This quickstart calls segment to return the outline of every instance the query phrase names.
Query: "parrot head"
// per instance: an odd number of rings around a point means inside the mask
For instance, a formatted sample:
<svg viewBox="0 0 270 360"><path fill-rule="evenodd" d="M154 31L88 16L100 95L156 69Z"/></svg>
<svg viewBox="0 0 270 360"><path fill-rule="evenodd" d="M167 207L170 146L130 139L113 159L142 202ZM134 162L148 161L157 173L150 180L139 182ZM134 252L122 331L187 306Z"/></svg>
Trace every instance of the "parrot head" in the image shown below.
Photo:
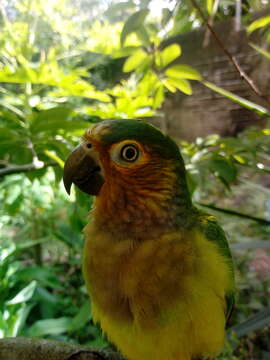
<svg viewBox="0 0 270 360"><path fill-rule="evenodd" d="M63 180L66 189L69 194L72 183L85 193L96 196L95 206L97 215L101 218L123 224L128 226L145 223L149 224L171 223L173 218L182 212L191 206L191 202L187 186L184 165L179 149L175 142L152 125L139 120L126 120L105 120L86 130L81 142L68 157L65 163Z"/></svg>

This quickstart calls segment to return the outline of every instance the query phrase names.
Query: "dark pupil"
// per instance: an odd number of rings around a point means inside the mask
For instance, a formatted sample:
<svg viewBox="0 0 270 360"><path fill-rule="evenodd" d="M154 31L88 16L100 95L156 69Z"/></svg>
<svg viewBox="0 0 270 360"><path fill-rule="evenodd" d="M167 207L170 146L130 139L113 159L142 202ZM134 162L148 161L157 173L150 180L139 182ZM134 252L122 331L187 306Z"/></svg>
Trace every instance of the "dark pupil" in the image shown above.
<svg viewBox="0 0 270 360"><path fill-rule="evenodd" d="M124 152L124 155L127 160L132 160L136 157L136 153L135 149L134 149L130 147L128 148L126 148Z"/></svg>

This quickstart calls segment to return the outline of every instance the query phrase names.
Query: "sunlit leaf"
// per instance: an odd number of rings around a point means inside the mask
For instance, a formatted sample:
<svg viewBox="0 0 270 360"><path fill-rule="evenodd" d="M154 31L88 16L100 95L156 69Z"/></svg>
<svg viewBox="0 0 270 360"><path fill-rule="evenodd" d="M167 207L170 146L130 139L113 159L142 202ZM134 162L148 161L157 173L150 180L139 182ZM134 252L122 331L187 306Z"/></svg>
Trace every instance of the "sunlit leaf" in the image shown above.
<svg viewBox="0 0 270 360"><path fill-rule="evenodd" d="M207 87L216 92L224 96L237 103L246 108L255 112L260 115L267 116L265 117L270 117L270 114L267 109L261 106L243 98L220 87L214 84L207 81L203 81L202 83Z"/></svg>
<svg viewBox="0 0 270 360"><path fill-rule="evenodd" d="M163 102L164 98L164 87L161 82L155 91L153 103L153 108L156 109L160 107Z"/></svg>
<svg viewBox="0 0 270 360"><path fill-rule="evenodd" d="M172 84L168 78L167 79L163 79L162 82L163 84L169 91L174 93L175 91L176 93L176 87Z"/></svg>
<svg viewBox="0 0 270 360"><path fill-rule="evenodd" d="M181 55L181 48L179 44L173 44L168 46L159 53L156 56L156 65L162 68L165 67L174 60Z"/></svg>
<svg viewBox="0 0 270 360"><path fill-rule="evenodd" d="M11 333L10 334L9 336L14 337L18 336L18 335L20 331L23 327L30 312L33 306L33 304L29 305L23 304L21 308L17 311L12 328L13 329L9 329Z"/></svg>
<svg viewBox="0 0 270 360"><path fill-rule="evenodd" d="M6 302L7 305L12 305L20 303L25 302L31 299L33 295L37 285L37 283L34 279L29 285L24 288L12 299Z"/></svg>
<svg viewBox="0 0 270 360"><path fill-rule="evenodd" d="M8 248L4 248L0 247L0 262L3 264L6 259L15 253L16 249L16 246L13 244L11 244Z"/></svg>
<svg viewBox="0 0 270 360"><path fill-rule="evenodd" d="M81 77L87 75L86 72L79 69L67 73L54 62L47 64L43 64L38 68L31 69L31 73L27 71L22 67L15 69L15 70L8 66L6 66L0 69L0 82L15 83L20 83L24 84L28 83L35 84L40 84L57 87L62 90L63 93L68 96L77 96L95 99L101 101L107 102L111 100L106 93L96 90L94 86L83 80ZM35 72L35 77L32 73Z"/></svg>
<svg viewBox="0 0 270 360"><path fill-rule="evenodd" d="M258 29L266 26L270 24L270 16L268 15L269 16L262 17L256 20L249 25L247 29L248 33L250 33Z"/></svg>
<svg viewBox="0 0 270 360"><path fill-rule="evenodd" d="M0 105L7 108L9 110L13 112L17 115L21 117L24 117L24 113L21 110L14 106L4 99L1 99L0 101Z"/></svg>
<svg viewBox="0 0 270 360"><path fill-rule="evenodd" d="M207 10L209 15L211 15L213 10L213 8L214 0L207 0Z"/></svg>
<svg viewBox="0 0 270 360"><path fill-rule="evenodd" d="M187 65L184 65L180 64L178 65L174 65L168 68L165 72L167 76L175 78L181 78L193 80L201 80L202 78L198 71L191 67Z"/></svg>
<svg viewBox="0 0 270 360"><path fill-rule="evenodd" d="M168 80L170 83L172 85L187 95L191 95L192 93L192 89L189 81L185 79L175 78L169 77Z"/></svg>
<svg viewBox="0 0 270 360"><path fill-rule="evenodd" d="M233 155L233 157L237 162L241 164L245 164L246 162L246 160L242 157L241 156L236 154L237 155Z"/></svg>
<svg viewBox="0 0 270 360"><path fill-rule="evenodd" d="M140 49L136 51L130 56L129 56L127 60L125 61L123 69L124 72L128 72L132 71L138 67L145 59L147 55L142 49Z"/></svg>
<svg viewBox="0 0 270 360"><path fill-rule="evenodd" d="M46 155L57 163L58 163L58 164L63 170L64 166L64 161L56 154L48 150L45 150L44 152Z"/></svg>
<svg viewBox="0 0 270 360"><path fill-rule="evenodd" d="M270 52L269 52L262 48L252 43L249 43L249 45L262 55L268 59L270 60Z"/></svg>

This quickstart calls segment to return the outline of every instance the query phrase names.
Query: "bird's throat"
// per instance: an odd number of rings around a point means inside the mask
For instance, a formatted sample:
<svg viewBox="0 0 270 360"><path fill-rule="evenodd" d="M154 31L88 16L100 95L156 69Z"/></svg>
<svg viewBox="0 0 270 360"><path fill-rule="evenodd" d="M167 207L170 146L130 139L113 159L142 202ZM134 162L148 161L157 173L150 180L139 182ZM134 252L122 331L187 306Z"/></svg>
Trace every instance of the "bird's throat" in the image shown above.
<svg viewBox="0 0 270 360"><path fill-rule="evenodd" d="M114 182L105 183L100 194L96 199L93 213L95 222L104 229L107 228L109 232L140 239L151 236L156 236L176 229L180 226L184 226L188 225L192 206L187 189L183 185L179 183L179 179L173 173L165 179L161 179L158 181L138 186L136 181L132 184L128 183L123 179L114 179Z"/></svg>

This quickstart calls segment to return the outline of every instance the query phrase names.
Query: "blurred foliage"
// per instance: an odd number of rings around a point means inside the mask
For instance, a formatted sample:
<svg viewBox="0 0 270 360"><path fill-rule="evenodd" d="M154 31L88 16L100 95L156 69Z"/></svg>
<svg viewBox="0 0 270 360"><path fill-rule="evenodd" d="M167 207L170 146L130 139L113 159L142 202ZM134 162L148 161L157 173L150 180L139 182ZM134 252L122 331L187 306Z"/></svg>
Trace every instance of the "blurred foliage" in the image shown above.
<svg viewBox="0 0 270 360"><path fill-rule="evenodd" d="M265 118L269 117L269 110L207 82L195 69L186 64L174 63L182 54L181 44L173 43L164 47L164 40L189 31L201 25L201 18L189 1L162 1L158 8L155 1L146 0L117 2L85 0L52 0L48 1L12 0L1 4L0 63L0 203L0 337L23 335L45 337L105 347L106 341L91 320L91 309L81 275L82 230L86 223L91 199L77 190L73 190L70 201L64 191L61 181L64 160L86 127L104 118L151 118L155 115L162 115L162 105L167 93L179 91L191 96L193 81L200 81L213 90ZM270 220L269 180L270 164L270 125L263 128L249 128L234 138L222 138L216 135L196 139L195 143L179 142L187 166L189 186L195 202L215 205ZM270 359L269 339L269 298L270 286L269 227L244 218L232 217L215 212L229 234L235 257L239 297L236 310L232 320L228 346L218 359ZM242 0L242 18L249 32L258 31L267 43L265 48L250 44L264 56L269 57L267 49L269 17L251 20L252 13L263 8L264 0ZM199 0L199 5L212 22L235 16L235 0Z"/></svg>

